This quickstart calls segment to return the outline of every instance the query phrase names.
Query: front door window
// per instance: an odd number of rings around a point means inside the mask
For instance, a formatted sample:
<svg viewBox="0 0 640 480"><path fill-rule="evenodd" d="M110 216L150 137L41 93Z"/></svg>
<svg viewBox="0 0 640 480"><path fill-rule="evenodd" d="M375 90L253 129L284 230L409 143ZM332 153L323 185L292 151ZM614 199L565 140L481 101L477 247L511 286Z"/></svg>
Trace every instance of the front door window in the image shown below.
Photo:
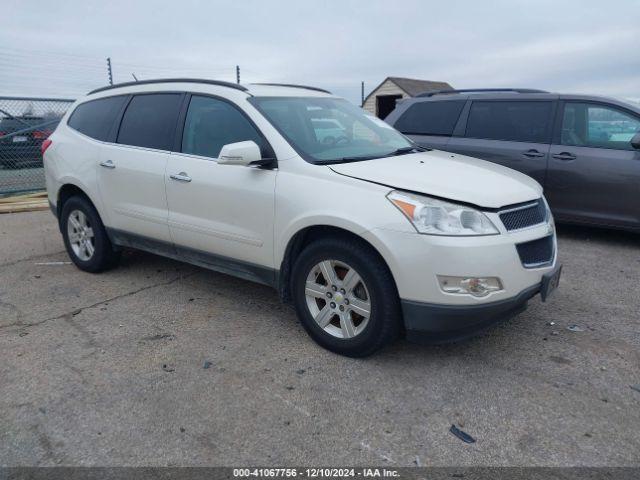
<svg viewBox="0 0 640 480"><path fill-rule="evenodd" d="M185 122L182 143L182 152L190 154L214 158L218 158L220 152L223 146L233 143L252 140L263 149L265 143L262 137L249 121L238 109L227 102L210 97L192 95Z"/></svg>
<svg viewBox="0 0 640 480"><path fill-rule="evenodd" d="M640 119L616 108L595 104L571 102L565 104L561 135L561 145L602 148L622 150L634 150L630 143L634 135L640 131Z"/></svg>

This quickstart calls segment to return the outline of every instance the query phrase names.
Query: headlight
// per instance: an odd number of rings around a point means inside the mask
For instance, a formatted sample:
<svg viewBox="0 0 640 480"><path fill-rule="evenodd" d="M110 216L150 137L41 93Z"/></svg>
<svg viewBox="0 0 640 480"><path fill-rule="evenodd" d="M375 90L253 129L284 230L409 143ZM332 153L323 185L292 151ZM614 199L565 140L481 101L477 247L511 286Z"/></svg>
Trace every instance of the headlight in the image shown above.
<svg viewBox="0 0 640 480"><path fill-rule="evenodd" d="M460 236L491 235L500 233L497 229L483 213L473 208L424 196L397 191L392 191L387 197L412 223L419 233L435 235L455 235Z"/></svg>

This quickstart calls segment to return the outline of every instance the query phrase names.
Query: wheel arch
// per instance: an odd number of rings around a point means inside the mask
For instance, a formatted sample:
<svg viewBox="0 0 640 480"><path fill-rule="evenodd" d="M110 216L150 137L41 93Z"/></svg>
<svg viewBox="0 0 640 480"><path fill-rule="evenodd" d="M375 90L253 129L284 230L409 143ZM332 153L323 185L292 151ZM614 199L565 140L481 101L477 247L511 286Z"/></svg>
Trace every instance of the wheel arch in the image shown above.
<svg viewBox="0 0 640 480"><path fill-rule="evenodd" d="M352 239L365 245L378 255L380 259L390 271L397 289L397 285L395 278L388 262L378 248L362 236L346 228L323 224L305 226L293 234L287 243L280 264L280 268L278 272L277 284L278 292L283 302L287 303L291 303L290 279L293 266L297 258L306 246L319 239L330 237L339 237Z"/></svg>
<svg viewBox="0 0 640 480"><path fill-rule="evenodd" d="M74 196L81 196L88 200L100 215L102 218L102 216L97 206L83 188L74 183L67 182L63 184L58 190L56 197L56 214L59 221L60 222L61 215L63 206L66 201L70 198Z"/></svg>

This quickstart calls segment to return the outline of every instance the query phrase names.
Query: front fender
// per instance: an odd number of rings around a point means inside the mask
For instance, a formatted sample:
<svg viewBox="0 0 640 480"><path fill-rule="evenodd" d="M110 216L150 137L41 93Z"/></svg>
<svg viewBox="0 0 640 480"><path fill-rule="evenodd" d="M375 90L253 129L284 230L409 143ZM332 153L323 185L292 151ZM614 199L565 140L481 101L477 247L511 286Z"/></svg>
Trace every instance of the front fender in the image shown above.
<svg viewBox="0 0 640 480"><path fill-rule="evenodd" d="M350 218L337 216L327 212L318 211L296 218L291 222L279 233L275 243L274 262L276 266L281 265L291 241L299 232L311 227L332 227L341 229L361 237L363 233L367 231L366 227L355 220Z"/></svg>

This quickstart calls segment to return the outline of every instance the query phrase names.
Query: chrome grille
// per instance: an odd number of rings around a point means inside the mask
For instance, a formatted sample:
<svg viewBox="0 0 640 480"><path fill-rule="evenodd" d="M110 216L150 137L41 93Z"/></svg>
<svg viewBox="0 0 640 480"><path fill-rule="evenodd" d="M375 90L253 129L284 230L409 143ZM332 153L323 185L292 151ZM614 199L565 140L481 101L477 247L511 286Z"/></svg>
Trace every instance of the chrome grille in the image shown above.
<svg viewBox="0 0 640 480"><path fill-rule="evenodd" d="M529 227L543 223L547 220L547 209L544 200L540 199L534 202L500 211L499 216L507 231L517 230Z"/></svg>
<svg viewBox="0 0 640 480"><path fill-rule="evenodd" d="M541 267L549 264L553 261L554 253L554 235L550 235L545 237L531 241L522 243L515 245L522 263L525 268L532 268Z"/></svg>

